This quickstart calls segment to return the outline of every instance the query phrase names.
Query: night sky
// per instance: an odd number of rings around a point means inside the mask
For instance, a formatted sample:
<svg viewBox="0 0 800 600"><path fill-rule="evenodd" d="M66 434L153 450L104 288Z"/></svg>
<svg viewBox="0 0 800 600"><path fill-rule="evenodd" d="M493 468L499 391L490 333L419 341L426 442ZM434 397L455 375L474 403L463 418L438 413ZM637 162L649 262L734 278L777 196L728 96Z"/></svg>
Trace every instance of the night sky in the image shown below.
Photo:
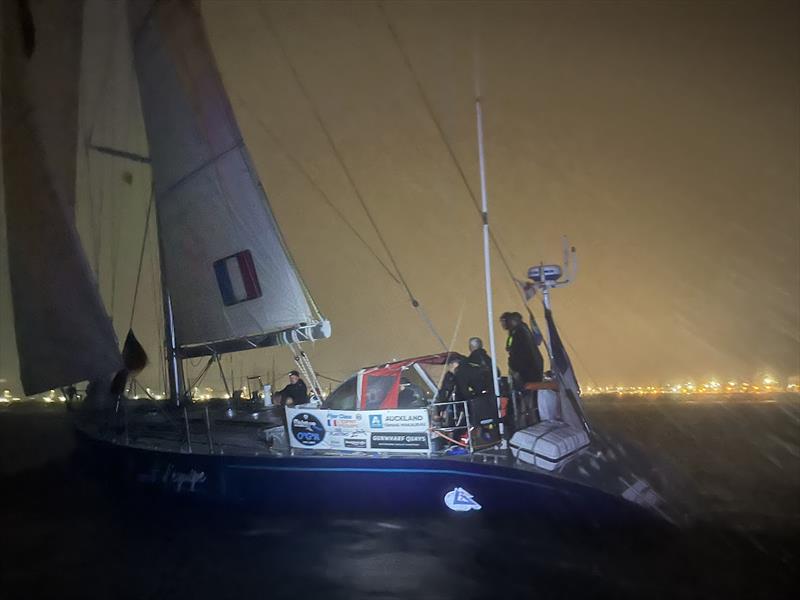
<svg viewBox="0 0 800 600"><path fill-rule="evenodd" d="M441 349L381 262L390 263L342 167L344 163L411 288L441 336L464 352L468 336L486 336L480 217L447 147L449 143L475 197L480 199L473 95L478 79L484 104L490 222L514 273L521 279L531 264L560 261L563 233L578 248L578 283L554 293L554 311L583 382L594 385L667 383L690 378L753 378L768 371L783 379L800 373L800 14L797 2L695 3L576 2L488 3L305 3L205 2L203 6L211 42L247 144L296 263L323 314L333 322L333 338L316 344L309 352L318 370L338 379L364 365ZM121 337L127 329L149 186L146 168L101 157L81 156L78 167L78 219L92 265L101 264L100 285ZM146 153L125 51L101 51L124 31L107 23L112 10L90 1L85 30L82 130L96 141ZM0 308L0 375L13 389L16 376L6 262L2 260ZM157 335L151 253L133 325L155 358ZM224 363L238 375L261 373L292 368L289 352L281 349L249 352ZM496 313L523 308L496 251L493 266ZM370 251L326 203L323 194L363 237ZM338 152L338 158L315 115L319 115ZM506 369L498 330L499 360ZM111 126L124 111L124 126ZM157 386L153 371L144 380Z"/></svg>

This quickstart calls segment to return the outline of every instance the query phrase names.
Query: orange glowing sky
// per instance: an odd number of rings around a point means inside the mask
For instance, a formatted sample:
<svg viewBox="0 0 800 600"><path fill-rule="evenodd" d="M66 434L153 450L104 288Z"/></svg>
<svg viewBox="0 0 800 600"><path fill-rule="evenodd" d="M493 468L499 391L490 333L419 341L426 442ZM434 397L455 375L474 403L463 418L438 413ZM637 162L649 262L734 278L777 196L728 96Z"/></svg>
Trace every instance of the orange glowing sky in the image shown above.
<svg viewBox="0 0 800 600"><path fill-rule="evenodd" d="M438 350L436 342L408 303L405 294L319 196L322 189L386 263L387 258L312 111L318 110L400 267L442 337L464 350L468 336L486 337L480 222L471 198L415 85L416 76L474 194L479 191L473 98L477 73L484 101L488 190L492 226L514 271L522 278L530 264L560 260L562 233L577 246L580 265L577 283L554 294L554 309L583 381L597 385L667 382L678 377L754 378L766 369L782 377L800 373L800 17L797 2L653 3L611 2L411 2L261 3L248 1L203 3L210 39L246 141L294 257L319 306L333 324L334 336L310 351L319 371L339 378L365 364ZM269 372L275 355L279 370L291 367L286 351L255 351L226 363L240 374ZM15 363L7 289L0 303L0 376L13 382ZM137 261L145 196L129 207L131 225L118 242L116 261ZM496 311L521 309L512 285L496 255L493 263ZM134 272L117 276L115 308L129 314ZM85 59L87 90L108 72L103 52ZM157 332L152 310L142 309L138 330L155 355ZM108 133L110 142L142 150L135 124L124 133ZM90 17L88 31L105 40L101 16ZM93 220L78 208L85 239L92 239ZM308 102L279 47L283 46L313 104ZM147 190L146 173L134 170L134 190ZM96 252L109 271L110 249ZM110 303L110 281L101 277L104 294ZM386 19L397 32L403 50L394 41ZM128 319L115 322L121 333Z"/></svg>

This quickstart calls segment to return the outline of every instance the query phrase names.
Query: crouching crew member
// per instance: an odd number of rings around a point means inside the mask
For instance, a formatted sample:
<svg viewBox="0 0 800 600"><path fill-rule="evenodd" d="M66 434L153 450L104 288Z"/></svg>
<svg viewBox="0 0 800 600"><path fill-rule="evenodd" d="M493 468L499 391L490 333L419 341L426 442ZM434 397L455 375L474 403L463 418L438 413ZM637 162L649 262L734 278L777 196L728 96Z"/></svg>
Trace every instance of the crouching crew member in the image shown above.
<svg viewBox="0 0 800 600"><path fill-rule="evenodd" d="M298 371L294 370L289 373L289 384L275 394L274 400L275 404L286 406L293 406L306 403L308 399L308 393L306 384L300 376Z"/></svg>

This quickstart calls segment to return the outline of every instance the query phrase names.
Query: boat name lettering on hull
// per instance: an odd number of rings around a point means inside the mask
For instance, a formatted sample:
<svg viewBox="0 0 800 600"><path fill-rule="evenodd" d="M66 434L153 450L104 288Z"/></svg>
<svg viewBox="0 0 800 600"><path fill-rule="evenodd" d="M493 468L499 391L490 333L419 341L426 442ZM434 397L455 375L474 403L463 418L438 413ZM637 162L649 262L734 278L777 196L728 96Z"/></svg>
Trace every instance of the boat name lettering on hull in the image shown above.
<svg viewBox="0 0 800 600"><path fill-rule="evenodd" d="M193 468L188 472L184 472L176 471L174 465L170 463L165 467L155 463L148 472L139 474L137 478L139 482L151 484L160 484L165 486L175 483L175 492L187 491L191 493L195 492L197 484L206 482L207 478L205 472L197 471Z"/></svg>

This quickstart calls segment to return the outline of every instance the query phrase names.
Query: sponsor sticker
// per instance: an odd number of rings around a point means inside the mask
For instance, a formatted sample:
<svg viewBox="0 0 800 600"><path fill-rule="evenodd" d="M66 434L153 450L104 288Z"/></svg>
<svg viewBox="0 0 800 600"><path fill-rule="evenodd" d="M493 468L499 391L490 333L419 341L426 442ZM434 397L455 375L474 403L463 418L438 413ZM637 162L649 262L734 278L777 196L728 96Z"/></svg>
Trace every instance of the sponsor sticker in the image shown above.
<svg viewBox="0 0 800 600"><path fill-rule="evenodd" d="M427 421L426 417L416 412L412 414L403 414L391 413L384 416L383 421L387 429L404 428L412 428L419 429L427 426Z"/></svg>
<svg viewBox="0 0 800 600"><path fill-rule="evenodd" d="M315 446L321 443L325 437L325 430L317 416L304 412L293 417L291 421L291 432L294 439L304 446Z"/></svg>
<svg viewBox="0 0 800 600"><path fill-rule="evenodd" d="M375 429L383 429L383 416L379 414L374 414L369 417L369 424L370 428Z"/></svg>
<svg viewBox="0 0 800 600"><path fill-rule="evenodd" d="M344 440L344 448L356 448L367 449L367 439L360 439L348 438Z"/></svg>
<svg viewBox="0 0 800 600"><path fill-rule="evenodd" d="M428 449L428 437L426 433L371 433L370 444L372 449L412 449L419 450Z"/></svg>
<svg viewBox="0 0 800 600"><path fill-rule="evenodd" d="M327 423L329 427L348 428L356 428L360 426L360 419L358 419L354 413L344 413L331 411L327 415Z"/></svg>

